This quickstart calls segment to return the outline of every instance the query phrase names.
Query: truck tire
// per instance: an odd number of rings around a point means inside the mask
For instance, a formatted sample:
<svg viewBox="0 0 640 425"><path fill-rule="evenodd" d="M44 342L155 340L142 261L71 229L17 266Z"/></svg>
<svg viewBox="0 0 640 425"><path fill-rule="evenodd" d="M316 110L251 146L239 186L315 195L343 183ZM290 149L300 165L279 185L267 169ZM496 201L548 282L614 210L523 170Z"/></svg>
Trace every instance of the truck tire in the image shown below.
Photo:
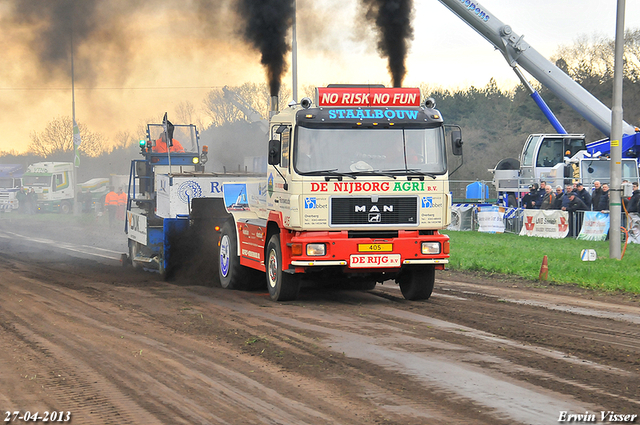
<svg viewBox="0 0 640 425"><path fill-rule="evenodd" d="M223 226L221 231L219 251L218 255L219 261L218 271L220 283L222 288L239 290L248 288L250 278L248 269L240 264L240 259L237 253L237 244L236 233L232 226L232 222L227 221Z"/></svg>
<svg viewBox="0 0 640 425"><path fill-rule="evenodd" d="M267 286L270 296L273 301L288 301L297 299L299 291L300 281L299 277L294 274L284 272L282 268L282 256L279 233L271 236L267 246L266 267L266 274Z"/></svg>
<svg viewBox="0 0 640 425"><path fill-rule="evenodd" d="M65 214L69 214L72 212L71 203L67 201L62 201L60 204L59 209L60 213Z"/></svg>
<svg viewBox="0 0 640 425"><path fill-rule="evenodd" d="M139 243L135 241L131 240L129 240L129 261L134 269L140 269L142 268L139 263L138 263L132 260L138 255L139 249Z"/></svg>
<svg viewBox="0 0 640 425"><path fill-rule="evenodd" d="M410 300L425 300L430 298L434 287L435 279L435 266L423 266L421 267L417 267L409 268L403 271L397 280L400 286L401 291L405 299Z"/></svg>

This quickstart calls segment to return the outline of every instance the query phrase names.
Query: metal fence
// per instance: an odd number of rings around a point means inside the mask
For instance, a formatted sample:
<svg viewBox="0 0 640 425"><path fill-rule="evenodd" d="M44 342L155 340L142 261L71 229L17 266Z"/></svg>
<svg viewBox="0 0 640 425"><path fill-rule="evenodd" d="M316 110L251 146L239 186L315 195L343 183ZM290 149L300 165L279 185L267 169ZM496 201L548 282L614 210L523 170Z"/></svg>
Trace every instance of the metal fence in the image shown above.
<svg viewBox="0 0 640 425"><path fill-rule="evenodd" d="M524 223L524 209L520 208L505 208L503 221L504 225L504 233L520 234ZM477 207L468 210L468 214L456 214L452 215L452 224L449 228L451 229L456 228L463 231L478 231L479 227ZM579 235L584 219L585 211L577 211L568 214L569 233L567 237L575 238ZM627 227L627 216L622 213L621 222L621 227ZM459 205L472 205L470 204L456 204Z"/></svg>

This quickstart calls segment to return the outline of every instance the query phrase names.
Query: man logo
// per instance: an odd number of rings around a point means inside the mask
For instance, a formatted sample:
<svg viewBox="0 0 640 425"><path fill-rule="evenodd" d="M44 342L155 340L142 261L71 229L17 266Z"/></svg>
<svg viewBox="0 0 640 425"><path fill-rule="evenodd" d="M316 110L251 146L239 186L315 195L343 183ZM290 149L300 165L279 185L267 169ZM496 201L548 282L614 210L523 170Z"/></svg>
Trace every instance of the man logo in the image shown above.
<svg viewBox="0 0 640 425"><path fill-rule="evenodd" d="M422 208L432 208L433 206L433 198L431 197L422 197Z"/></svg>
<svg viewBox="0 0 640 425"><path fill-rule="evenodd" d="M315 209L317 204L316 203L316 198L314 197L309 197L305 198L305 209Z"/></svg>
<svg viewBox="0 0 640 425"><path fill-rule="evenodd" d="M394 208L393 209L393 205L384 205L382 208L382 212L393 212ZM366 206L357 206L357 204L354 208L356 213L359 212L367 212L367 210ZM380 209L375 205L373 205L369 210L368 212L375 213L380 213Z"/></svg>
<svg viewBox="0 0 640 425"><path fill-rule="evenodd" d="M369 213L368 220L369 223L380 223L381 221L381 213Z"/></svg>

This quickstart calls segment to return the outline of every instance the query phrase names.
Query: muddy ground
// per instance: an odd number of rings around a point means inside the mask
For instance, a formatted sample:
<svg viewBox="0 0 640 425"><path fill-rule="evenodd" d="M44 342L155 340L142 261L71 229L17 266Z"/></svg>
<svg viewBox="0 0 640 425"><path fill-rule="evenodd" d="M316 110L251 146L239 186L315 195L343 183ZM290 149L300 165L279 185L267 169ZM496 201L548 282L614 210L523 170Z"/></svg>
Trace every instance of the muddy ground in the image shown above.
<svg viewBox="0 0 640 425"><path fill-rule="evenodd" d="M434 294L429 301L406 302L392 281L367 292L304 288L296 302L272 303L266 291L242 292L207 286L207 276L190 274L165 283L157 275L122 267L118 259L127 246L123 231L99 225L82 227L6 218L0 220L0 411L7 420L7 412L39 412L70 412L72 424L555 424L564 415L592 413L596 420L588 423L605 423L601 411L640 415L640 297L601 293L569 286L555 286L501 276L491 277L447 271L438 273Z"/></svg>

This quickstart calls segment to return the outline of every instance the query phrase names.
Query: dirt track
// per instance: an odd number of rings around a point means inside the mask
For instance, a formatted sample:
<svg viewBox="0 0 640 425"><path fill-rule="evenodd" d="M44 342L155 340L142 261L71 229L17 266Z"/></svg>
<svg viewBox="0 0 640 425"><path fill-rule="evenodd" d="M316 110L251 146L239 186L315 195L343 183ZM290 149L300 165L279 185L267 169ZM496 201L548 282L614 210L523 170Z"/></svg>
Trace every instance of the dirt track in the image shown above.
<svg viewBox="0 0 640 425"><path fill-rule="evenodd" d="M600 294L569 287L539 286L535 282L507 279L485 279L472 275L449 272L438 273L434 294L428 302L404 301L395 284L386 283L369 292L305 289L296 303L273 303L266 292L238 292L203 286L193 277L165 283L152 274L121 268L118 253L124 251L124 235L96 230L94 242L85 242L80 235L63 228L32 240L39 226L26 226L24 221L2 219L0 223L0 407L5 411L71 411L73 424L340 424L380 423L403 424L556 424L562 410L572 414L594 413L600 424L600 410L640 415L640 311L637 297Z"/></svg>

